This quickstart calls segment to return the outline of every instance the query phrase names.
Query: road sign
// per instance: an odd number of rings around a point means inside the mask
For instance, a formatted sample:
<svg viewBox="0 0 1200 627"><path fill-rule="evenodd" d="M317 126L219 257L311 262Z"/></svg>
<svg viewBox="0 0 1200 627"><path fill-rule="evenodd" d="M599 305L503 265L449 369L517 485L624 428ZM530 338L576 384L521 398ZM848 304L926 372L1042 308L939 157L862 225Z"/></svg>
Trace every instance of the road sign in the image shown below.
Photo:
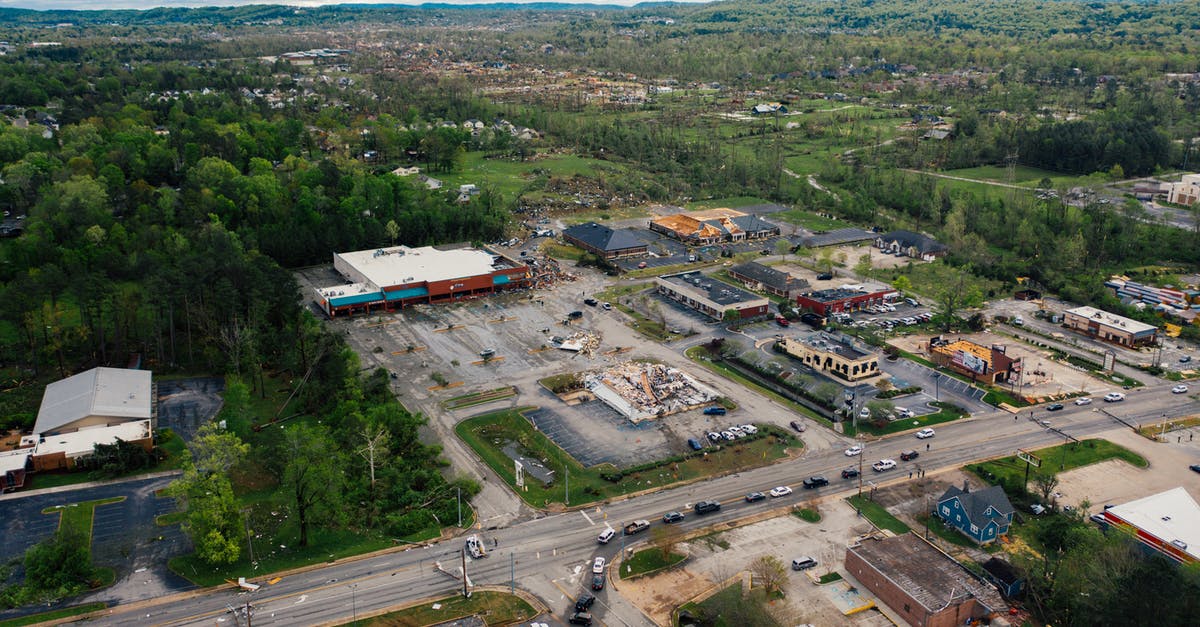
<svg viewBox="0 0 1200 627"><path fill-rule="evenodd" d="M1041 467L1041 459L1033 455L1034 454L1019 449L1016 454L1018 458L1035 467Z"/></svg>

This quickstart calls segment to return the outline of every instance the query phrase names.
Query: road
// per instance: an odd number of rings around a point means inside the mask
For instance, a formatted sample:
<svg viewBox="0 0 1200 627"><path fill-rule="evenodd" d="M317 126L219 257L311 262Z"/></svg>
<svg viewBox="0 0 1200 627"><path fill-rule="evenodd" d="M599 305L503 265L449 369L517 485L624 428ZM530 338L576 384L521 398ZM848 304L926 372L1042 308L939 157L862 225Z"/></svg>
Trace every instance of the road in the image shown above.
<svg viewBox="0 0 1200 627"><path fill-rule="evenodd" d="M597 506L517 522L505 528L483 533L492 555L468 563L468 575L476 585L507 586L510 582L538 596L560 615L590 580L589 562L598 554L610 559L621 549L620 536L607 545L598 545L595 538L607 523L617 528L621 522L645 517L659 526L662 514L673 509L689 513L681 527L688 529L728 522L773 507L793 505L815 497L841 497L859 488L858 480L840 480L839 470L858 463L835 448L809 452L791 461ZM349 620L357 615L424 598L455 593L462 583L434 569L436 563L456 572L461 544L456 540L321 567L288 576L251 594L222 588L113 609L111 614L92 621L103 625L211 625L232 607L250 602L254 605L254 625L297 625ZM1126 402L1079 407L1072 405L1057 413L1034 408L1016 415L998 411L977 414L970 420L938 426L935 439L920 441L905 433L868 445L864 466L881 457L897 457L902 450L930 445L915 462L901 462L897 470L885 473L868 472L863 482L904 482L917 467L933 473L979 460L1063 442L1067 435L1080 439L1121 426L1104 411L1110 411L1133 423L1200 412L1200 403L1191 397L1170 394L1166 383L1130 392ZM602 591L594 613L606 625L650 625L648 620L609 591ZM742 498L743 494L783 484L797 488L793 495L748 505ZM718 499L725 505L720 512L698 517L689 508L701 499ZM817 474L831 478L832 485L811 492L799 488L803 478ZM630 538L633 543L649 539L649 532ZM1051 420L1052 429L1039 424L1040 419Z"/></svg>

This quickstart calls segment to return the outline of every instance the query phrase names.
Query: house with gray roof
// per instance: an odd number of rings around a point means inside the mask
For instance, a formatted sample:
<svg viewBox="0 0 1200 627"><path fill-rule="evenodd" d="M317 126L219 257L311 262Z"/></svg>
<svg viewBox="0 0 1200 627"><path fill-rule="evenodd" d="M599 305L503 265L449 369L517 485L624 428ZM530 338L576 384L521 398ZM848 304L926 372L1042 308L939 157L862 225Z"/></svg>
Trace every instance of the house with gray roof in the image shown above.
<svg viewBox="0 0 1200 627"><path fill-rule="evenodd" d="M742 282L749 289L764 292L789 299L809 288L811 284L806 280L795 277L785 272L752 261L729 268L730 277Z"/></svg>
<svg viewBox="0 0 1200 627"><path fill-rule="evenodd" d="M931 261L948 253L948 247L931 237L923 234L905 230L897 230L878 236L875 240L875 245L882 251L895 254L901 254L913 258Z"/></svg>
<svg viewBox="0 0 1200 627"><path fill-rule="evenodd" d="M972 492L965 481L961 489L955 486L950 486L937 502L936 514L941 519L978 543L985 544L995 541L1000 535L1006 534L1013 520L1015 510L1000 486L991 486L985 489Z"/></svg>
<svg viewBox="0 0 1200 627"><path fill-rule="evenodd" d="M607 260L646 255L648 250L647 244L627 230L615 230L609 227L593 222L567 227L562 233L564 240L569 243Z"/></svg>

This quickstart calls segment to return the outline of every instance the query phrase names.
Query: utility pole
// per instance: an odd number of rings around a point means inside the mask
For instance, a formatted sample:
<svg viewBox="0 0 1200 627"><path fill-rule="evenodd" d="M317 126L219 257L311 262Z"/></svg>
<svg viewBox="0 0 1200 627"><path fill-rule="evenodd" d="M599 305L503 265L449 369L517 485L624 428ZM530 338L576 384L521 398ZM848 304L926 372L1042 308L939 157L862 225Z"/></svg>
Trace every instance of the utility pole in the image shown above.
<svg viewBox="0 0 1200 627"><path fill-rule="evenodd" d="M514 595L515 581L515 558L513 552L510 551L510 595Z"/></svg>
<svg viewBox="0 0 1200 627"><path fill-rule="evenodd" d="M569 506L569 467L564 465L565 481L564 506L565 505Z"/></svg>
<svg viewBox="0 0 1200 627"><path fill-rule="evenodd" d="M249 555L251 564L254 565L255 563L253 551L252 538L248 526L248 516L251 508L246 508L243 512L243 519L249 550Z"/></svg>
<svg viewBox="0 0 1200 627"><path fill-rule="evenodd" d="M461 503L461 486L456 487L457 497L456 495L458 514L458 527L461 528L462 526Z"/></svg>

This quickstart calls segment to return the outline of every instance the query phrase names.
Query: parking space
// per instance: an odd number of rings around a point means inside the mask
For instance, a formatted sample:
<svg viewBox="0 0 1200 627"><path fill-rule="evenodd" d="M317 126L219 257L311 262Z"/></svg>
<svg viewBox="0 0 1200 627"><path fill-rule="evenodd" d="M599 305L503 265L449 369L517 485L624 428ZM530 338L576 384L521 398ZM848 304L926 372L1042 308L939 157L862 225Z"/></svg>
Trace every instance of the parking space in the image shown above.
<svg viewBox="0 0 1200 627"><path fill-rule="evenodd" d="M588 467L606 463L622 467L654 460L662 456L668 441L655 421L647 421L634 425L600 401L589 401L575 406L551 405L526 414L536 427L583 465Z"/></svg>

